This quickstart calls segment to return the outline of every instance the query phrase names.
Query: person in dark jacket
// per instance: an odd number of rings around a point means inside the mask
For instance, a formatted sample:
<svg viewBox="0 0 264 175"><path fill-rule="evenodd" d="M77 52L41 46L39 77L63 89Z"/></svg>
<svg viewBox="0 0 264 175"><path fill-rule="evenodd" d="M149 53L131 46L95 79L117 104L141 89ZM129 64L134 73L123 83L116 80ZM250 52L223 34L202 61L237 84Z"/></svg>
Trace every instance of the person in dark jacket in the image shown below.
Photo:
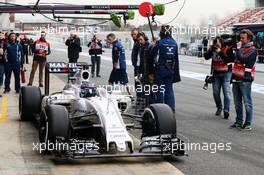
<svg viewBox="0 0 264 175"><path fill-rule="evenodd" d="M71 33L70 37L66 40L65 45L68 46L68 53L69 63L77 63L79 58L79 54L81 50L80 39L77 35L78 34L72 33Z"/></svg>
<svg viewBox="0 0 264 175"><path fill-rule="evenodd" d="M20 91L21 86L20 81L20 68L23 66L24 62L23 48L22 47L16 40L16 34L14 33L10 33L8 38L10 42L6 43L5 42L4 51L6 52L7 58L7 62L5 66L5 88L4 93L9 93L11 89L10 88L10 81L12 72L14 73L15 81L15 89L16 93L19 93Z"/></svg>
<svg viewBox="0 0 264 175"><path fill-rule="evenodd" d="M146 36L144 32L140 32L137 36L138 41L140 45L139 54L139 64L138 73L144 77L146 73L145 70L146 72L146 67L145 63L146 65L145 51L149 46L150 44L148 40L149 40L147 36Z"/></svg>
<svg viewBox="0 0 264 175"><path fill-rule="evenodd" d="M236 112L236 121L231 127L247 130L252 130L253 111L252 92L252 83L255 77L255 66L257 55L257 51L255 47L254 47L252 43L254 35L250 30L245 29L240 32L240 36L242 47L237 50L237 54L234 65L232 73L233 93ZM246 113L246 118L243 124L243 102L245 107Z"/></svg>
<svg viewBox="0 0 264 175"><path fill-rule="evenodd" d="M157 98L156 103L164 103L170 106L173 111L175 112L175 100L173 88L173 83L175 83L181 81L179 70L178 47L176 42L172 37L172 30L171 26L167 25L162 25L161 28L160 33L160 37L161 39L157 42L152 50L154 57L156 67L155 68L155 81L159 89L157 93Z"/></svg>
<svg viewBox="0 0 264 175"><path fill-rule="evenodd" d="M145 92L143 92L143 96L145 100L146 104L144 105L148 106L149 104L153 104L155 101L155 95L153 91L152 92L152 87L154 84L154 60L150 53L151 53L152 46L149 42L149 38L144 34L146 33L140 32L137 37L140 44L140 49L139 53L140 57L140 66L139 70L140 74L139 75L141 82L141 86L146 87L140 89L144 89L147 87L150 89Z"/></svg>
<svg viewBox="0 0 264 175"><path fill-rule="evenodd" d="M232 72L232 63L234 60L235 55L232 46L228 46L224 44L223 40L219 37L216 37L213 42L213 44L208 51L204 55L206 60L212 59L211 69L213 77L214 80L212 84L213 90L213 95L217 110L215 114L217 116L221 115L223 109L224 111L224 119L229 119L230 103L231 90L230 84ZM222 104L221 95L221 88L223 89L224 101L224 109Z"/></svg>
<svg viewBox="0 0 264 175"><path fill-rule="evenodd" d="M97 77L101 77L100 74L100 69L101 59L100 55L102 54L102 45L101 40L100 40L95 36L97 35L94 35L92 40L89 42L87 46L90 48L89 51L89 55L91 55L92 69L92 77L94 77L95 69L95 64L96 66L96 75Z"/></svg>
<svg viewBox="0 0 264 175"><path fill-rule="evenodd" d="M208 48L208 39L205 37L204 37L202 42L203 44L203 53L205 54L207 52Z"/></svg>
<svg viewBox="0 0 264 175"><path fill-rule="evenodd" d="M126 71L126 60L125 51L121 43L116 38L115 34L111 33L107 35L107 41L108 43L113 45L112 52L112 59L113 67L109 80L109 84L112 85L120 83L121 85L125 85L127 89L128 94L130 94L129 88L130 87L126 86L128 82L128 77Z"/></svg>
<svg viewBox="0 0 264 175"><path fill-rule="evenodd" d="M31 37L29 40L29 55L33 55L34 41Z"/></svg>
<svg viewBox="0 0 264 175"><path fill-rule="evenodd" d="M140 84L137 80L139 76L140 72L140 58L139 54L140 50L140 44L139 44L137 36L138 36L139 30L138 28L133 28L131 31L131 36L134 43L133 42L133 46L131 56L131 61L134 68L135 85L135 89L136 88L141 85ZM141 93L137 91L136 90L136 95L137 97L141 97L142 95L142 93Z"/></svg>
<svg viewBox="0 0 264 175"><path fill-rule="evenodd" d="M20 41L22 42L20 42L23 48L24 54L25 59L24 57L24 59L27 65L28 64L29 64L28 56L29 52L29 46L30 42L28 38L27 39L26 34L23 39Z"/></svg>
<svg viewBox="0 0 264 175"><path fill-rule="evenodd" d="M4 52L5 40L4 35L5 34L1 33L0 44L0 87L4 86L3 85L4 77L5 70L5 66L6 60Z"/></svg>
<svg viewBox="0 0 264 175"><path fill-rule="evenodd" d="M137 76L138 72L139 74L140 61L139 52L140 48L140 44L139 44L137 36L138 36L139 30L138 28L133 28L131 31L131 36L134 42L132 50L131 57L132 64L134 68L134 76Z"/></svg>

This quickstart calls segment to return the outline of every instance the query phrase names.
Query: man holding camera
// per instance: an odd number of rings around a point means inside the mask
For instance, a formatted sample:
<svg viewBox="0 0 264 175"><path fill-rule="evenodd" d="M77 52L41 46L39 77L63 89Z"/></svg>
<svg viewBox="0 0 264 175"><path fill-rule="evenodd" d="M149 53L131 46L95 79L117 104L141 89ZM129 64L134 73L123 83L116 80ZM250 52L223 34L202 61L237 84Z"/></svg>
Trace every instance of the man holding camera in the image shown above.
<svg viewBox="0 0 264 175"><path fill-rule="evenodd" d="M234 127L240 129L248 130L252 130L252 125L251 127L253 115L253 106L251 92L251 87L255 77L255 66L257 54L257 49L253 46L252 42L254 35L250 30L245 29L240 32L240 38L242 46L237 52L237 56L236 57L232 75L233 91L234 100L236 112L236 122L230 127ZM246 112L246 119L243 124L243 101L245 106Z"/></svg>
<svg viewBox="0 0 264 175"><path fill-rule="evenodd" d="M219 37L216 37L213 42L213 44L206 54L204 55L206 60L212 59L211 68L211 72L213 76L212 84L213 90L213 95L217 110L215 114L217 116L221 115L223 108L221 97L221 88L223 88L224 100L224 119L228 119L229 117L230 103L230 94L231 96L230 84L232 72L232 63L234 59L234 55L233 46L228 44L227 41Z"/></svg>
<svg viewBox="0 0 264 175"><path fill-rule="evenodd" d="M101 55L103 51L102 49L102 45L101 40L100 40L95 36L97 35L94 35L92 41L89 42L87 46L90 47L89 51L89 55L91 55L92 69L92 77L94 77L95 67L96 64L96 75L97 77L101 77L100 74L100 69L101 59L100 55Z"/></svg>
<svg viewBox="0 0 264 175"><path fill-rule="evenodd" d="M75 32L73 32L69 35L71 36L66 40L65 45L68 46L68 53L69 63L77 63L79 56L80 51L81 53L80 39Z"/></svg>

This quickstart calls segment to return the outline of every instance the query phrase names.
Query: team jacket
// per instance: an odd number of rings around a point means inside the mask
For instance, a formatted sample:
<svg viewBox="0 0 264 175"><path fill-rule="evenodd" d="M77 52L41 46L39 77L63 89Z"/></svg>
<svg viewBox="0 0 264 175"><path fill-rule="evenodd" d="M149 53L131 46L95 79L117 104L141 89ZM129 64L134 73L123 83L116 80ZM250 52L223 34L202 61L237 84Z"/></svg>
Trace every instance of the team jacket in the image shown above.
<svg viewBox="0 0 264 175"><path fill-rule="evenodd" d="M226 47L222 48L220 52L218 53L214 51L211 49L208 50L208 52L206 52L204 56L206 60L212 59L212 73L215 74L221 74L229 72L233 71L232 70L232 64L234 61L235 54L232 48L229 49L226 45Z"/></svg>
<svg viewBox="0 0 264 175"><path fill-rule="evenodd" d="M132 48L131 58L132 64L134 67L138 67L140 66L140 62L139 58L140 60L139 56L140 48L140 43L139 45L138 41L134 41L133 50Z"/></svg>
<svg viewBox="0 0 264 175"><path fill-rule="evenodd" d="M246 82L250 82L254 81L255 75L255 66L257 54L257 51L255 47L250 45L251 44L247 44L243 46L237 51L237 58L236 56L234 67L232 71L232 82L241 81Z"/></svg>
<svg viewBox="0 0 264 175"><path fill-rule="evenodd" d="M126 69L126 62L125 51L121 43L122 42L120 42L117 40L113 42L112 55L112 60L113 64L117 63L118 67L118 68L122 69Z"/></svg>
<svg viewBox="0 0 264 175"><path fill-rule="evenodd" d="M140 61L139 68L139 72L137 73L141 74L145 74L146 73L147 65L147 61L148 61L146 57L146 48L147 50L150 44L148 43L150 42L146 42L145 44L140 46L139 55Z"/></svg>
<svg viewBox="0 0 264 175"><path fill-rule="evenodd" d="M24 55L22 46L18 42L14 42L10 43L11 42L6 42L4 48L4 49L7 54L7 62L10 63L24 64Z"/></svg>
<svg viewBox="0 0 264 175"><path fill-rule="evenodd" d="M50 48L50 47L49 43L45 40L40 39L36 41L35 41L33 49L34 54L34 58L32 59L42 61L46 61L46 56L50 54L51 53ZM43 52L45 53L40 53Z"/></svg>
<svg viewBox="0 0 264 175"><path fill-rule="evenodd" d="M157 68L159 68L172 69L169 71L174 71L174 82L177 82L181 81L179 69L179 68L178 47L176 41L171 37L170 36L166 36L157 42L155 46L153 47L152 51L153 53L152 54L154 58L154 62L157 70Z"/></svg>

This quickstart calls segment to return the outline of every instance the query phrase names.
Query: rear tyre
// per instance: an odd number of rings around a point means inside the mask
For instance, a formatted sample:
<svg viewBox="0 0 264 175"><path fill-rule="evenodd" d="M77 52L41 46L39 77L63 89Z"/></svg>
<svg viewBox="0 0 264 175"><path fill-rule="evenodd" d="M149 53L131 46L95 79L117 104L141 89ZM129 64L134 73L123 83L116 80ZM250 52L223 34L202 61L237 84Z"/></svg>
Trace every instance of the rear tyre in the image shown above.
<svg viewBox="0 0 264 175"><path fill-rule="evenodd" d="M33 116L33 114L39 114L41 111L41 102L42 98L40 88L32 86L27 86L21 88L19 99L19 107L20 119L23 121L30 121L34 119Z"/></svg>

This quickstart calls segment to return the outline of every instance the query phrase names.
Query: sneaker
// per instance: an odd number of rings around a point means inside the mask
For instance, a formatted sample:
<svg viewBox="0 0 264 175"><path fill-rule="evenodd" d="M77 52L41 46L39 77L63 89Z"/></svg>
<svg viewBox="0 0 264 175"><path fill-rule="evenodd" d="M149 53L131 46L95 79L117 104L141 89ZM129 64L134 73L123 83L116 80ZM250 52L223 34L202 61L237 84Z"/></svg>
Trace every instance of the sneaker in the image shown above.
<svg viewBox="0 0 264 175"><path fill-rule="evenodd" d="M41 83L40 82L39 87L44 87L43 83Z"/></svg>
<svg viewBox="0 0 264 175"><path fill-rule="evenodd" d="M242 128L244 130L248 130L248 131L252 130L252 128L251 124L247 123L245 123Z"/></svg>
<svg viewBox="0 0 264 175"><path fill-rule="evenodd" d="M4 94L6 94L10 92L10 89L5 89L4 92Z"/></svg>
<svg viewBox="0 0 264 175"><path fill-rule="evenodd" d="M6 94L10 92L10 90L4 90L4 92L2 93Z"/></svg>
<svg viewBox="0 0 264 175"><path fill-rule="evenodd" d="M238 122L235 122L234 124L229 127L234 128L242 129L242 124Z"/></svg>
<svg viewBox="0 0 264 175"><path fill-rule="evenodd" d="M220 108L218 108L215 114L217 116L221 115L222 109Z"/></svg>
<svg viewBox="0 0 264 175"><path fill-rule="evenodd" d="M228 119L230 115L229 112L225 111L224 112L224 119Z"/></svg>
<svg viewBox="0 0 264 175"><path fill-rule="evenodd" d="M101 78L101 75L97 75L98 78Z"/></svg>
<svg viewBox="0 0 264 175"><path fill-rule="evenodd" d="M27 86L32 86L31 82L30 84L29 82Z"/></svg>
<svg viewBox="0 0 264 175"><path fill-rule="evenodd" d="M92 78L94 78L94 74L92 74Z"/></svg>

